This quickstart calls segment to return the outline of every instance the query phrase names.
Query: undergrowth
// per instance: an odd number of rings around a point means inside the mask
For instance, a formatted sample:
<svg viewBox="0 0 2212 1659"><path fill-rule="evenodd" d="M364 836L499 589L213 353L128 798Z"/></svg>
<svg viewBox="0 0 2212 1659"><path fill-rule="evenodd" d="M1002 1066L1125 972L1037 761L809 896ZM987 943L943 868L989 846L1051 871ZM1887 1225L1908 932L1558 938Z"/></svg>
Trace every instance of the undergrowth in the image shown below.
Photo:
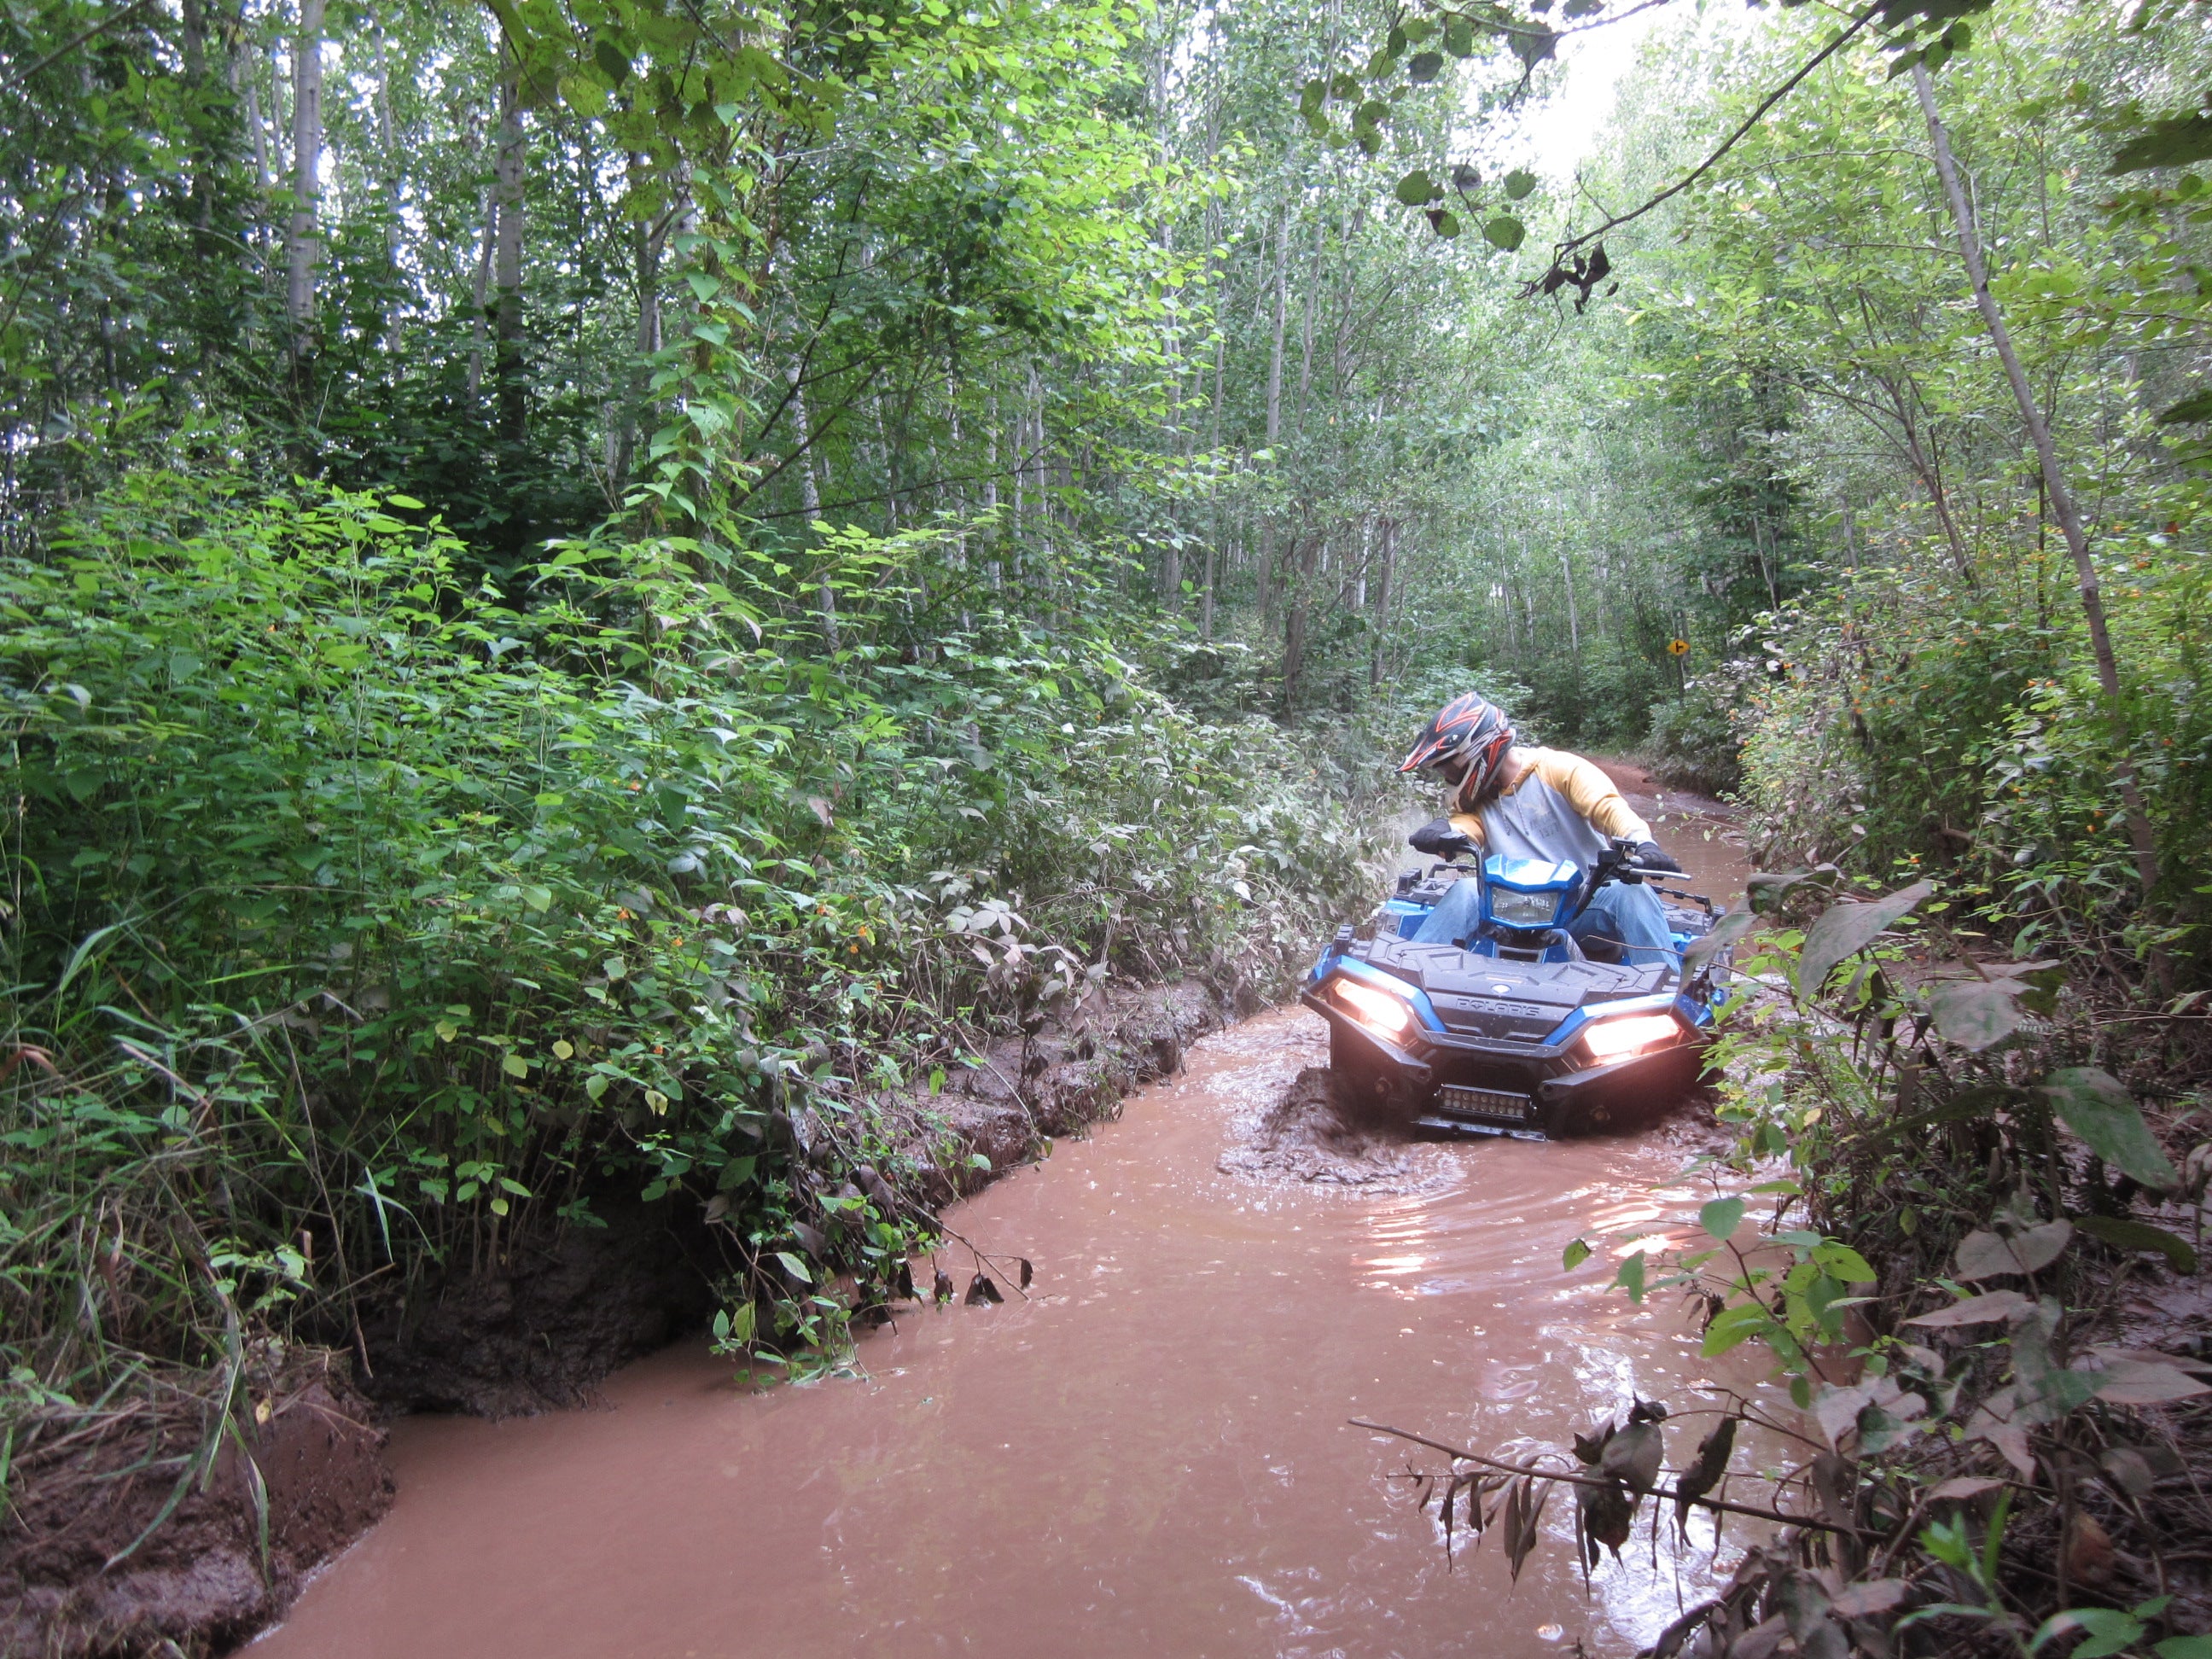
<svg viewBox="0 0 2212 1659"><path fill-rule="evenodd" d="M934 1224L915 1193L950 1146L881 1103L927 1092L988 1033L1030 1024L1114 975L1264 993L1370 884L1367 842L1340 793L1270 724L1197 720L1149 687L1069 593L1054 627L981 608L918 648L896 627L944 565L945 536L842 534L821 573L845 610L839 649L747 594L788 576L684 539L562 544L506 592L462 580L462 546L410 499L137 473L0 568L0 711L9 773L0 938L0 1412L13 1449L43 1421L198 1376L222 1417L253 1341L295 1334L345 1344L362 1292L488 1261L619 1196L696 1207L720 1243L722 1331L767 1354L836 1342L851 1313L907 1292L906 1262Z"/></svg>

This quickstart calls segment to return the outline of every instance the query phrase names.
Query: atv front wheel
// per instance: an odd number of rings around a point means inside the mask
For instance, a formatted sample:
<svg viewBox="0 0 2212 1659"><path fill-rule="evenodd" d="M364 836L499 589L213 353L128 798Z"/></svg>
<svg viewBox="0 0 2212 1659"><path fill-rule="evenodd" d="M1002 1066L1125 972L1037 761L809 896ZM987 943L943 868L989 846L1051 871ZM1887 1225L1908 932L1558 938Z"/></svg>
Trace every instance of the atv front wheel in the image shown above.
<svg viewBox="0 0 2212 1659"><path fill-rule="evenodd" d="M1330 1024L1330 1064L1332 1094L1340 1108L1349 1114L1372 1118L1389 1117L1399 1103L1395 1099L1394 1079L1370 1047L1333 1020Z"/></svg>

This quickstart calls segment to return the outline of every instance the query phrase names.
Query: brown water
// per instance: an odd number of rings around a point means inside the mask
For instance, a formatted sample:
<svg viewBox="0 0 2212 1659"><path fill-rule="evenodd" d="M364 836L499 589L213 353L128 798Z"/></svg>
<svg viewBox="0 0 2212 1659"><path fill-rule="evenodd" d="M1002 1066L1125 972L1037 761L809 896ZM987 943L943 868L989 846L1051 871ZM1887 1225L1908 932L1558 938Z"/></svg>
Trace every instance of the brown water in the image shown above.
<svg viewBox="0 0 2212 1659"><path fill-rule="evenodd" d="M1698 1137L1684 1123L1638 1139L1540 1145L1493 1141L1398 1147L1344 1164L1345 1185L1224 1174L1299 1068L1326 1060L1320 1021L1283 1010L1199 1044L1184 1073L1129 1098L1123 1119L962 1205L952 1220L980 1244L1033 1258L1036 1285L1004 1306L917 1310L860 1344L862 1376L755 1394L698 1348L676 1349L612 1378L604 1408L509 1422L411 1419L394 1431L399 1499L387 1520L315 1583L255 1659L751 1656L1404 1656L1632 1653L1711 1578L1711 1552L1634 1544L1583 1584L1573 1564L1571 1504L1560 1493L1516 1589L1494 1543L1448 1567L1434 1514L1415 1510L1399 1474L1437 1458L1346 1425L1364 1415L1508 1456L1558 1446L1640 1395L1694 1408L1700 1379L1751 1384L1755 1360L1717 1374L1673 1308L1635 1309L1604 1289L1614 1250L1569 1275L1559 1255L1573 1237L1680 1236L1708 1189L1673 1182ZM1735 848L1669 826L1684 860L1717 889L1738 884ZM1686 1462L1701 1419L1670 1432L1670 1462Z"/></svg>

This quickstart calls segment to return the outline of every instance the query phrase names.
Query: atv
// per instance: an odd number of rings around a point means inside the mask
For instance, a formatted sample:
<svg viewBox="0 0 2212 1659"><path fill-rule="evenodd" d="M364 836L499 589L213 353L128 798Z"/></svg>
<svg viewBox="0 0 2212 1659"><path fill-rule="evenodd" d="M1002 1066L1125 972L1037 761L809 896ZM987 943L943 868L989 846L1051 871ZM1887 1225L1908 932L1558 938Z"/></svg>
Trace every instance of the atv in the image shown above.
<svg viewBox="0 0 2212 1659"><path fill-rule="evenodd" d="M1696 1086L1726 981L1726 953L1690 949L1712 927L1716 910L1710 898L1658 884L1674 873L1636 866L1633 843L1616 840L1587 872L1574 864L1489 857L1479 867L1449 860L1405 874L1368 929L1341 928L1309 974L1299 1000L1329 1022L1335 1090L1347 1106L1424 1131L1537 1139L1635 1127L1655 1118ZM1605 881L1650 882L1660 895L1675 948L1672 960L1640 965L1625 961L1617 940L1572 938L1566 930ZM1413 936L1455 881L1480 881L1480 919L1472 935L1456 942L1415 943Z"/></svg>

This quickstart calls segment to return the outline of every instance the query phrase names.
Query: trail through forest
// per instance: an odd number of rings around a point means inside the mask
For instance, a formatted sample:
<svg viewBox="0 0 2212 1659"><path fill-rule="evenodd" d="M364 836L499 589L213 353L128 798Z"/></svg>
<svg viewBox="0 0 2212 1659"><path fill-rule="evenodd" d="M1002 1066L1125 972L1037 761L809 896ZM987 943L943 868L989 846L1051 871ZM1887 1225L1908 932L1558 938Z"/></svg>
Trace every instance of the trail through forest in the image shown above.
<svg viewBox="0 0 2212 1659"><path fill-rule="evenodd" d="M2212 1163L2212 9L2191 0L1885 0L1859 7L1643 0L46 0L0 13L0 1642L63 1656L215 1651L280 1615L306 1571L382 1506L380 1413L562 1409L684 1332L696 1345L609 1383L618 1409L520 1424L402 1422L400 1508L271 1644L323 1626L495 1638L485 1590L556 1650L569 1591L606 1639L680 1568L723 1616L916 1640L892 1592L939 1596L980 1632L1073 1644L1077 1617L1328 1649L1384 1625L1435 1646L1467 1586L1571 1640L1682 1654L2212 1658L2212 1365L2201 1332ZM1651 1215L1631 1194L1661 1146L1413 1148L1332 1119L1296 1016L1243 1026L1083 1142L1203 1033L1287 1000L1327 940L1373 912L1431 792L1395 770L1420 723L1476 690L1532 744L1634 757L1631 785L1725 801L1740 846L1662 814L1662 851L1728 858L1741 993L1714 1010L1711 1156ZM1608 1552L1668 1502L1695 1528L1723 1478L1788 1525L1666 1626ZM1705 1364L1760 1377L1816 1426L1768 1463L1754 1419L1569 1420ZM955 1249L948 1212L1049 1267L1027 1302L941 1311L912 1264ZM665 1512L637 1497L628 1577L575 1581L625 1453L698 1478ZM1502 1601L1494 1563L1440 1572L1419 1528L1468 1505L1537 1553ZM1388 1449L1322 1423L1392 1393L1431 1440L1394 1510ZM1460 1395L1502 1342L1542 1381L1492 1425ZM1559 60L1634 38L1607 108L1583 107ZM1604 1559L1592 1623L1570 1618L1559 1544ZM872 1380L743 1395L711 1370L806 1378L859 1363ZM1185 1389L1214 1437L1192 1451L1159 1414ZM387 1582L444 1616L368 1611ZM1077 1588L1023 1601L1022 1561ZM735 1529L768 1569L700 1543Z"/></svg>

